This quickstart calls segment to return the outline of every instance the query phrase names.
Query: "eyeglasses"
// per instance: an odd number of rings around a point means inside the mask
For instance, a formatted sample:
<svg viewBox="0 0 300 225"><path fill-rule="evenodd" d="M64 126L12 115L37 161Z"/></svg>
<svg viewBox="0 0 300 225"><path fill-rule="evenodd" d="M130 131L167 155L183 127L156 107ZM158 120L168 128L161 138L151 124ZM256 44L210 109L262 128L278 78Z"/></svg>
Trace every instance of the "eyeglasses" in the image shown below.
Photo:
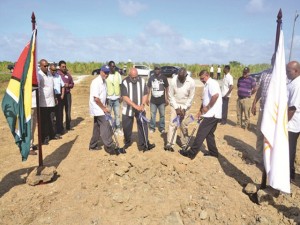
<svg viewBox="0 0 300 225"><path fill-rule="evenodd" d="M49 67L49 65L43 65L43 67Z"/></svg>
<svg viewBox="0 0 300 225"><path fill-rule="evenodd" d="M109 72L103 72L107 75L109 75Z"/></svg>

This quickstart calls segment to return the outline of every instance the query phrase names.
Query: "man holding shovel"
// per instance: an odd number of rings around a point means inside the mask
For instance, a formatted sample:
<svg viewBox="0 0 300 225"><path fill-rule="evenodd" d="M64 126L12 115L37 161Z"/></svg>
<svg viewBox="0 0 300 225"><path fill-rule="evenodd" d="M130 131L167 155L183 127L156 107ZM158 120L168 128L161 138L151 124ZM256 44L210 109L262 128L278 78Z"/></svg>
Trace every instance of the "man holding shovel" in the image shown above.
<svg viewBox="0 0 300 225"><path fill-rule="evenodd" d="M153 149L155 146L155 144L151 144L148 139L148 127L146 122L148 122L145 116L145 109L144 109L148 96L148 91L145 80L138 76L137 68L131 68L129 72L129 76L123 79L121 87L121 95L123 99L122 112L122 124L124 135L124 149L127 149L132 143L132 133L134 118L135 117L137 122L138 138L138 149L144 152Z"/></svg>
<svg viewBox="0 0 300 225"><path fill-rule="evenodd" d="M169 130L167 137L167 145L163 148L167 151L174 151L173 147L176 141L177 133L177 127L179 127L182 133L181 138L181 147L184 148L187 142L188 136L188 130L189 116L188 112L192 104L193 99L195 94L195 83L193 79L189 76L187 76L187 72L185 68L179 68L178 75L173 77L170 83L169 89L169 93L171 113L170 119Z"/></svg>
<svg viewBox="0 0 300 225"><path fill-rule="evenodd" d="M110 69L106 64L101 67L100 75L93 80L90 87L90 97L89 102L90 114L94 116L94 120L93 133L89 146L89 150L99 150L98 141L100 136L104 144L105 151L112 155L118 155L120 152L118 147L114 142L112 138L112 134L111 129L109 122L106 118L106 114L109 114L109 109L105 106L107 94L106 82L105 81L109 74Z"/></svg>
<svg viewBox="0 0 300 225"><path fill-rule="evenodd" d="M185 151L185 149L180 150L180 154L191 159L195 158L205 138L207 142L208 153L204 153L204 156L218 157L218 150L216 146L215 138L214 133L216 129L218 123L222 117L222 97L220 88L218 82L212 79L209 74L207 70L202 70L199 74L200 80L205 84L202 97L203 101L199 111L197 115L197 118L203 117L203 119L199 126L193 145Z"/></svg>

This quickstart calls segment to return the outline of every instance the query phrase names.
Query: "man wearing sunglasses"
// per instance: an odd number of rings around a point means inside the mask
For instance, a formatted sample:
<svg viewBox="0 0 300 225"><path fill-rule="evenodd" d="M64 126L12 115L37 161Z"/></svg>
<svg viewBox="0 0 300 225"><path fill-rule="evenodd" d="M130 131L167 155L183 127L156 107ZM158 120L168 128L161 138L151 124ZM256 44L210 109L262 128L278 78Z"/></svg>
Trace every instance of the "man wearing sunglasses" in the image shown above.
<svg viewBox="0 0 300 225"><path fill-rule="evenodd" d="M48 60L42 59L39 64L40 66L40 70L38 71L39 83L39 99L40 113L41 117L40 120L42 121L41 126L41 132L42 144L43 144L47 145L50 139L57 139L59 138L55 137L55 132L53 128L54 127L55 109L54 81L53 77L49 70L48 71L49 65Z"/></svg>

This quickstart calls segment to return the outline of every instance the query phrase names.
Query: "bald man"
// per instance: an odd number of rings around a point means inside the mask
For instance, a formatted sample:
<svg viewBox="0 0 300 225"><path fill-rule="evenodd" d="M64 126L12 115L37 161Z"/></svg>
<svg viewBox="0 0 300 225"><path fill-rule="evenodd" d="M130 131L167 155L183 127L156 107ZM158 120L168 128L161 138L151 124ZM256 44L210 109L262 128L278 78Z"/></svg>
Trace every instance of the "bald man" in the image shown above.
<svg viewBox="0 0 300 225"><path fill-rule="evenodd" d="M295 165L294 165L296 154L297 140L299 136L300 130L300 74L300 66L299 62L295 61L292 61L288 63L286 71L287 71L287 76L290 81L287 86L288 94L288 129L289 141L290 163L290 176L291 180L295 180Z"/></svg>
<svg viewBox="0 0 300 225"><path fill-rule="evenodd" d="M129 72L129 76L125 78L122 82L121 89L121 96L123 97L122 116L122 123L124 135L124 149L128 148L132 143L131 137L132 135L133 121L135 116L137 122L138 136L138 144L139 150L146 151L150 150L155 147L155 144L150 144L148 138L148 126L145 120L142 119L141 115L145 116L146 114L144 107L146 103L148 96L148 92L145 80L138 76L137 68L131 68Z"/></svg>

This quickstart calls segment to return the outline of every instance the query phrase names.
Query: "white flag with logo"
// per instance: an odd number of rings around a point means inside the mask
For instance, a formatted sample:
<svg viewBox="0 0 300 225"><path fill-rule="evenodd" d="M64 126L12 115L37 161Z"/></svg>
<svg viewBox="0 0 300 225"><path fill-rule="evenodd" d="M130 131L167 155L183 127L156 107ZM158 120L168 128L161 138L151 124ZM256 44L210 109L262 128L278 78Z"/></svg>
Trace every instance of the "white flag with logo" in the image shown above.
<svg viewBox="0 0 300 225"><path fill-rule="evenodd" d="M264 152L264 163L267 176L267 181L270 186L285 193L290 193L290 182L289 159L289 152L288 133L287 126L288 122L287 117L287 97L286 74L286 69L283 32L281 29L279 42L276 54L276 59L271 77L270 83L268 89L268 93L265 104L261 128L261 130L265 137Z"/></svg>

